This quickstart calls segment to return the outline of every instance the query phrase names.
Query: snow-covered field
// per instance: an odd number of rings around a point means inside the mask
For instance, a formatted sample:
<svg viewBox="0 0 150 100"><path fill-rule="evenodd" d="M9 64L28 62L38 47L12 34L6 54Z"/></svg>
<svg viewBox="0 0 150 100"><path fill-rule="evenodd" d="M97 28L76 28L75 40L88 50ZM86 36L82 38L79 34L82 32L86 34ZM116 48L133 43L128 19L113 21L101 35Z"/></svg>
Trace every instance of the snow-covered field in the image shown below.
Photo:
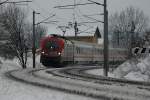
<svg viewBox="0 0 150 100"><path fill-rule="evenodd" d="M47 89L27 84L15 81L6 77L4 74L6 72L10 70L22 68L19 65L17 60L16 59L12 60L7 60L0 58L0 100L91 100L91 98L88 98L76 95L69 94L61 92L54 90ZM129 61L127 61L123 64L118 67L113 73L109 73L109 77L122 78L124 78L132 80L145 81L149 81L150 71L150 56L147 57L143 59L139 59L137 60L133 59ZM99 75L103 75L103 71L102 69L98 70L97 69L95 70L91 70L87 72L89 73ZM29 58L28 67L32 67L32 60L33 59ZM36 63L37 68L38 67L41 67L40 63ZM39 58L38 55L36 61L39 62Z"/></svg>
<svg viewBox="0 0 150 100"><path fill-rule="evenodd" d="M4 75L4 73L10 70L21 68L17 62L19 62L16 59L12 60L5 60L0 58L0 59L2 63L0 63L0 100L91 100L91 98L84 97L76 95L70 94L65 93L54 90L52 90L35 86L19 82L16 81L8 78ZM32 61L31 59L29 63L33 62ZM28 66L32 66L31 64Z"/></svg>

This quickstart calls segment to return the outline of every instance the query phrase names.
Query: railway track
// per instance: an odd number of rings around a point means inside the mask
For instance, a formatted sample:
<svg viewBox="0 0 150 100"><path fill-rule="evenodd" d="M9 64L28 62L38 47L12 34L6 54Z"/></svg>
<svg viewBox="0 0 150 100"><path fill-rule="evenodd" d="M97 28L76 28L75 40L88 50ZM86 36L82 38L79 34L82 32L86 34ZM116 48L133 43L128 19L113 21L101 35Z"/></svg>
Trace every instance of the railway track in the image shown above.
<svg viewBox="0 0 150 100"><path fill-rule="evenodd" d="M59 71L52 71L54 72L47 71L45 72L50 73L56 75L60 77L66 77L66 78L68 77L74 79L89 81L91 81L95 83L99 83L102 84L102 83L106 84L110 84L110 85L114 84L118 85L118 84L122 86L125 85L129 85L138 86L139 88L143 88L139 86L143 86L146 87L146 86L148 87L144 89L150 90L149 88L150 84L149 82L132 81L130 80L122 79L118 79L110 77L106 77L98 75L89 74L85 71L92 69L100 69L100 67L87 67L85 68L81 67L79 68L72 68L62 69Z"/></svg>
<svg viewBox="0 0 150 100"><path fill-rule="evenodd" d="M47 88L50 88L65 92L70 93L76 94L89 97L93 99L104 100L150 100L150 83L134 81L124 80L112 78L109 78L101 76L92 75L85 72L87 70L93 69L97 69L99 67L89 67L81 66L79 67L68 67L64 68L48 69L43 68L39 69L35 69L17 70L11 71L6 73L7 76L17 80L35 85Z"/></svg>

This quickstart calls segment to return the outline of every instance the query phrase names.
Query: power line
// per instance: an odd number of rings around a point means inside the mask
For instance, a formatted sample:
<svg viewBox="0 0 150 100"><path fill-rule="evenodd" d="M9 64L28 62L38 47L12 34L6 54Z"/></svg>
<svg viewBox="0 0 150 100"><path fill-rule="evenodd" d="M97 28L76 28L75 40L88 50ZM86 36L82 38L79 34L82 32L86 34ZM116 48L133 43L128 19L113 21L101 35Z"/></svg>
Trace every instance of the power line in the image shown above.
<svg viewBox="0 0 150 100"><path fill-rule="evenodd" d="M53 24L57 22L59 21L46 21L49 20L51 18L52 18L57 14L49 13L49 15L46 19L45 17L46 16L41 13L40 14L40 15L42 18L43 16L43 20L42 20L34 25L38 25L42 23L49 24ZM47 11L46 10L41 8L38 4L39 3L34 2L34 5L40 8L41 11L42 9L42 11L47 13ZM34 11L34 9L30 6L28 6L28 7Z"/></svg>
<svg viewBox="0 0 150 100"><path fill-rule="evenodd" d="M0 5L5 4L18 4L22 3L33 2L31 1L27 1L29 0L23 1L15 1L11 2L8 0L4 0L6 1L0 2Z"/></svg>
<svg viewBox="0 0 150 100"><path fill-rule="evenodd" d="M77 26L82 25L84 25L90 23L90 24L93 23L99 23L97 22L105 23L103 22L93 18L89 18L88 16L88 19L96 20L91 22L90 21L88 22L84 21L79 23L80 22L77 23L76 18L75 14L76 15L82 20L83 20L82 16L85 17L82 13L80 11L80 9L77 8L78 7L76 6L82 5L95 4L95 2L89 3L77 3L76 5L76 0L74 0L74 4L70 5L58 6L53 7L55 8L59 8L60 9L65 8L63 9L70 7L68 8L73 7L72 10L73 8L73 22L75 31L75 35L77 31L75 30L78 29ZM79 11L79 14L80 12L81 14L81 18L80 15L78 15L78 12L74 9L76 9L76 7ZM87 16L86 15L86 17L87 17Z"/></svg>
<svg viewBox="0 0 150 100"><path fill-rule="evenodd" d="M85 31L85 34L87 30L94 28L93 26L86 26L88 25L85 25L89 23L82 24L84 23L80 24L78 21L78 26L83 25L87 27L88 28L84 30L77 33L84 33ZM80 13L80 17L78 13L78 12L76 12L77 16L83 21L80 22L84 22L83 17L84 17L82 13L79 8L77 8L79 12Z"/></svg>
<svg viewBox="0 0 150 100"><path fill-rule="evenodd" d="M77 24L80 24L91 23L100 23L97 21L93 21L91 22L81 22Z"/></svg>
<svg viewBox="0 0 150 100"><path fill-rule="evenodd" d="M71 8L67 7L69 8L57 8L59 9L63 9L61 10L66 9L71 9L71 10L75 8L73 8L69 7Z"/></svg>
<svg viewBox="0 0 150 100"><path fill-rule="evenodd" d="M57 22L60 22L58 21L46 21L41 23L50 24L55 24L55 26Z"/></svg>
<svg viewBox="0 0 150 100"><path fill-rule="evenodd" d="M45 18L45 14L48 14L50 17L52 15L54 11L51 12L51 13L47 11L43 8L39 5L41 4L38 4L35 0L33 4L42 11L40 11L41 15L40 13L41 18L42 16L44 20ZM45 12L44 16L43 14L43 12ZM41 13L41 12L42 12L42 13Z"/></svg>
<svg viewBox="0 0 150 100"><path fill-rule="evenodd" d="M2 2L1 1L0 5L4 4L5 2L6 4L8 0L6 0Z"/></svg>
<svg viewBox="0 0 150 100"><path fill-rule="evenodd" d="M102 4L91 0L87 0L95 4L103 6L106 4Z"/></svg>
<svg viewBox="0 0 150 100"><path fill-rule="evenodd" d="M93 16L104 15L104 13L100 13L98 14L90 14L85 16Z"/></svg>
<svg viewBox="0 0 150 100"><path fill-rule="evenodd" d="M84 21L82 17L81 15L80 17L80 13L79 15L77 11L75 11L75 12L79 19L81 19L81 21ZM78 8L77 7L77 9L78 9Z"/></svg>
<svg viewBox="0 0 150 100"><path fill-rule="evenodd" d="M93 28L95 26L92 26L82 31L77 32L79 33L82 33L88 31L88 30Z"/></svg>
<svg viewBox="0 0 150 100"><path fill-rule="evenodd" d="M83 16L92 20L94 20L98 22L104 23L104 21L100 21L94 18L90 17L86 15L83 15Z"/></svg>
<svg viewBox="0 0 150 100"><path fill-rule="evenodd" d="M49 12L42 7L41 6L38 2L34 1L34 5L38 7L36 8L41 8L39 9L43 11L41 12L45 12L46 14L50 14L50 12Z"/></svg>
<svg viewBox="0 0 150 100"><path fill-rule="evenodd" d="M96 3L84 3L82 4L78 4L70 5L58 6L53 7L55 8L60 8L67 7L76 6L85 5L94 4Z"/></svg>
<svg viewBox="0 0 150 100"><path fill-rule="evenodd" d="M53 15L48 17L41 21L36 24L37 25L41 23L46 23L44 22L55 16L55 14L53 14Z"/></svg>
<svg viewBox="0 0 150 100"><path fill-rule="evenodd" d="M16 3L14 4L20 3L24 3L31 2L33 1L27 1L29 0L23 1L19 1L9 2L8 0L4 3Z"/></svg>
<svg viewBox="0 0 150 100"><path fill-rule="evenodd" d="M80 13L82 16L87 18L93 20L103 23L104 23L104 22L96 19L88 16L89 15L85 15L79 10L81 9L78 9Z"/></svg>
<svg viewBox="0 0 150 100"><path fill-rule="evenodd" d="M79 8L78 10L79 12L82 16L92 20L94 20L99 22L104 23L104 22L96 19L88 16L88 15L83 14ZM96 15L103 15L103 13L99 14Z"/></svg>

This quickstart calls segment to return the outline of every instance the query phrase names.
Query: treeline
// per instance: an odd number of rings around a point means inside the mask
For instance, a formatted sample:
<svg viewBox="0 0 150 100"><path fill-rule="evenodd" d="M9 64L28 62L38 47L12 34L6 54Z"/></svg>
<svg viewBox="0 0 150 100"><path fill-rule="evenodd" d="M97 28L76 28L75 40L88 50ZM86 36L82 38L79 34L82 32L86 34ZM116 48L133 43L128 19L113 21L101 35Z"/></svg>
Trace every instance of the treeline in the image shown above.
<svg viewBox="0 0 150 100"><path fill-rule="evenodd" d="M32 30L33 28L32 23L30 23L27 19L28 15L25 10L19 7L14 4L8 4L5 6L0 6L1 7L0 10L0 56L7 58L11 58L18 57L19 60L22 67L25 68L26 68L27 58L27 54L29 50L32 50ZM39 43L39 41L42 36L46 34L47 28L43 26L39 25L35 27L36 33L36 45L38 49Z"/></svg>
<svg viewBox="0 0 150 100"><path fill-rule="evenodd" d="M120 12L117 12L113 14L109 17L109 32L111 36L111 42L110 42L113 47L126 48L129 50L129 56L131 56L131 49L135 47L139 47L148 46L150 45L150 34L149 19L144 13L143 11L138 8L135 8L131 6L124 9Z"/></svg>

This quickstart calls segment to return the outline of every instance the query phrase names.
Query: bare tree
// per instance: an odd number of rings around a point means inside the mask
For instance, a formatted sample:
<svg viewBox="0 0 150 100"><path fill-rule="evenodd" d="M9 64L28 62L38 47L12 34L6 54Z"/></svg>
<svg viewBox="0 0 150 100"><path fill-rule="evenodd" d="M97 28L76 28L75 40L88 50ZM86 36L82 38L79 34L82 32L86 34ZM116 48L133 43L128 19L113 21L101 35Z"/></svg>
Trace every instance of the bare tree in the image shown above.
<svg viewBox="0 0 150 100"><path fill-rule="evenodd" d="M8 31L4 25L3 22L4 22L4 18L5 18L3 14L4 14L4 10L5 6L1 6L0 4L0 56L6 58L10 59L14 58L15 55L13 51L10 47L8 41L8 40L10 36L9 32ZM1 0L0 2L2 2ZM5 3L4 1L3 3Z"/></svg>
<svg viewBox="0 0 150 100"><path fill-rule="evenodd" d="M27 58L27 51L28 49L26 43L27 41L25 37L25 31L24 27L25 19L26 17L24 12L19 8L14 5L10 5L7 7L6 8L3 15L3 23L5 27L8 31L10 35L9 43L11 44L11 48L14 50L16 55L19 59L20 63L23 68L26 68Z"/></svg>
<svg viewBox="0 0 150 100"><path fill-rule="evenodd" d="M145 42L144 46L150 46L150 29L146 31L144 35L144 44Z"/></svg>
<svg viewBox="0 0 150 100"><path fill-rule="evenodd" d="M2 1L0 0L0 5L1 5L8 2L10 0L6 0Z"/></svg>
<svg viewBox="0 0 150 100"><path fill-rule="evenodd" d="M135 41L139 39L139 40L142 38L140 38L147 28L148 24L148 17L146 17L146 16L140 9L132 7L129 7L119 13L116 13L110 16L109 21L109 32L113 34L111 34L112 36L112 40L113 46L117 46L116 45L120 47L120 46L125 47L126 45L126 48L130 48L131 42L131 40L135 45L140 43L134 43L139 41Z"/></svg>

